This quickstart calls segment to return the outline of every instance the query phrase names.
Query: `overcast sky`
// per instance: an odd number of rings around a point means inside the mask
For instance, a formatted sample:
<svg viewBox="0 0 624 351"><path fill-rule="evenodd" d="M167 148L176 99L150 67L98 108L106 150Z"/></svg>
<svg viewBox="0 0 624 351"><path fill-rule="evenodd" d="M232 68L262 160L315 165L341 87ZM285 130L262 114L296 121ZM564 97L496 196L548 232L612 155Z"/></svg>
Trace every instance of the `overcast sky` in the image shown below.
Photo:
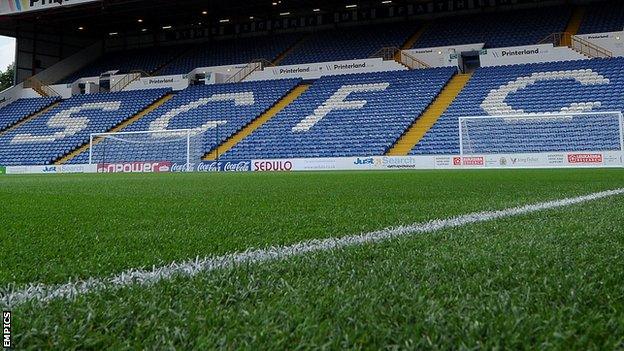
<svg viewBox="0 0 624 351"><path fill-rule="evenodd" d="M14 62L15 48L15 42L14 38L11 38L0 36L0 71L4 71L10 64Z"/></svg>

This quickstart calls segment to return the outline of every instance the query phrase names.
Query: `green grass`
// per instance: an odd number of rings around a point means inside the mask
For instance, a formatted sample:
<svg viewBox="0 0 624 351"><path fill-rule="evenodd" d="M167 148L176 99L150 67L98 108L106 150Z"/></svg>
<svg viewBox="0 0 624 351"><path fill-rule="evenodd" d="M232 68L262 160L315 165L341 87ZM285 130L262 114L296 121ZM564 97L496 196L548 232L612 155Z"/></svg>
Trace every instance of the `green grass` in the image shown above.
<svg viewBox="0 0 624 351"><path fill-rule="evenodd" d="M204 274L195 278L161 282L148 288L137 287L83 296L72 302L60 300L44 305L30 303L14 308L14 335L18 348L99 349L226 348L230 349L355 348L515 348L602 349L624 348L624 265L624 198L615 197L590 203L365 246ZM457 171L348 173L119 175L0 177L0 198L2 222L0 284L59 283L78 278L109 275L131 268L324 237L348 235L393 226L624 187L624 170L530 170L522 171Z"/></svg>

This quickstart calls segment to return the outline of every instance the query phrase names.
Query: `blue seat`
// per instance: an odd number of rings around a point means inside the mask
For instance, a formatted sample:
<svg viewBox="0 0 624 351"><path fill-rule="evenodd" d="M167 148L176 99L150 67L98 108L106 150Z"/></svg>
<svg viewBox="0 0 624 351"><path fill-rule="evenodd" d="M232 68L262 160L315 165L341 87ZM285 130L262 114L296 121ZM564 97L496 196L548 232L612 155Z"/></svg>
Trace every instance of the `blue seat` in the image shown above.
<svg viewBox="0 0 624 351"><path fill-rule="evenodd" d="M592 84L585 84L572 79L560 79L542 80L507 95L504 102L517 112L530 114L549 112L553 113L591 111L595 112L608 111L622 111L624 107L624 77L622 73L624 58L598 59L482 68L477 70L467 85L436 123L410 153L414 155L427 154L459 154L459 117L495 115L504 113L491 113L498 110L495 105L484 108L484 101L490 92L508 84L521 77L527 77L536 74L548 74L552 76L566 72L574 71L580 74L596 75L601 76ZM581 150L594 151L619 149L619 130L616 119L611 117L589 116L584 118L578 117L570 121L560 120L544 120L522 125L515 125L499 120L490 120L486 123L475 123L474 129L469 129L471 140L491 140L474 146L475 152L481 153L500 152L535 152Z"/></svg>

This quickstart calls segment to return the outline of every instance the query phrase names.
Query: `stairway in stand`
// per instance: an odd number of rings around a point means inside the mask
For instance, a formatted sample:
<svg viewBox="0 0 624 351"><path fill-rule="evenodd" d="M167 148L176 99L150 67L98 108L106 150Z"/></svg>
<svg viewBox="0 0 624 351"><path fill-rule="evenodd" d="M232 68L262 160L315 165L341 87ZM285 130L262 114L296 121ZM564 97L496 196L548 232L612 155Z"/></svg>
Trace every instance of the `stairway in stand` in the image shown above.
<svg viewBox="0 0 624 351"><path fill-rule="evenodd" d="M414 148L448 108L463 89L473 74L458 74L452 77L447 84L438 95L436 98L423 113L422 115L418 117L412 125L397 141L390 149L386 155L391 156L403 156L408 155L410 151Z"/></svg>
<svg viewBox="0 0 624 351"><path fill-rule="evenodd" d="M300 84L293 89L274 105L240 130L240 131L235 134L220 145L206 154L203 158L205 160L215 160L233 147L250 134L272 118L289 105L310 88L310 84Z"/></svg>

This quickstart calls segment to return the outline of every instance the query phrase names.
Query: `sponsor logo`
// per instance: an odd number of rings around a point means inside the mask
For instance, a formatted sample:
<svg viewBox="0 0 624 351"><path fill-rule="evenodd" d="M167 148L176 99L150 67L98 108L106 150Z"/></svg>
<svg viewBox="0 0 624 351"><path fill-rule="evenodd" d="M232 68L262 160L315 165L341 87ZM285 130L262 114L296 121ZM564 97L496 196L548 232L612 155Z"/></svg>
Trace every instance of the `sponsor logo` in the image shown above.
<svg viewBox="0 0 624 351"><path fill-rule="evenodd" d="M453 157L453 165L458 166L464 165L465 166L484 166L485 164L485 158L481 156L477 156L473 157Z"/></svg>
<svg viewBox="0 0 624 351"><path fill-rule="evenodd" d="M276 68L272 69L273 75L303 74L318 71L331 71L352 70L356 70L368 68L369 66L367 62L355 62L351 63L329 63L322 66L321 65L315 66L311 65L307 66L290 67Z"/></svg>
<svg viewBox="0 0 624 351"><path fill-rule="evenodd" d="M117 163L110 163L98 164L97 169L97 173L154 173L167 172L171 171L172 162L159 161L157 162L139 162Z"/></svg>
<svg viewBox="0 0 624 351"><path fill-rule="evenodd" d="M30 3L30 7L34 7L36 5L41 4L43 5L48 4L52 4L57 3L55 4L62 5L63 3L67 3L72 1L70 0L30 0L29 3Z"/></svg>
<svg viewBox="0 0 624 351"><path fill-rule="evenodd" d="M154 84L165 84L174 83L174 78L169 78L153 79L151 78L147 80L145 84L149 84L147 85Z"/></svg>
<svg viewBox="0 0 624 351"><path fill-rule="evenodd" d="M95 0L6 0L4 8L7 13L16 13L48 8L51 7L61 6L69 4L78 4L93 1Z"/></svg>
<svg viewBox="0 0 624 351"><path fill-rule="evenodd" d="M206 161L198 163L188 163L190 164L182 163L173 163L171 167L171 172L185 172L189 171L200 172L244 172L251 171L251 161L247 160L242 161L226 161L220 162L214 161Z"/></svg>
<svg viewBox="0 0 624 351"><path fill-rule="evenodd" d="M307 67L303 67L287 68L280 68L278 71L277 69L273 70L275 74L293 74L308 73L312 70L310 66Z"/></svg>
<svg viewBox="0 0 624 351"><path fill-rule="evenodd" d="M214 161L210 161L212 162L203 162L199 163L195 169L198 172L217 172L219 171L218 162Z"/></svg>
<svg viewBox="0 0 624 351"><path fill-rule="evenodd" d="M304 161L303 169L306 170L327 170L336 169L337 165L335 160L331 159L327 160L319 160L311 159L309 160L304 160L303 163Z"/></svg>
<svg viewBox="0 0 624 351"><path fill-rule="evenodd" d="M58 171L61 173L83 173L87 172L87 165L78 164L76 165L63 165L59 167Z"/></svg>
<svg viewBox="0 0 624 351"><path fill-rule="evenodd" d="M481 166L485 164L484 157L463 157L462 160L462 164L464 165L477 166Z"/></svg>
<svg viewBox="0 0 624 351"><path fill-rule="evenodd" d="M508 165L507 164L507 159L505 157L501 157L499 161L499 165L504 166Z"/></svg>
<svg viewBox="0 0 624 351"><path fill-rule="evenodd" d="M452 158L448 157L436 157L435 160L435 165L441 167L450 166L452 162Z"/></svg>
<svg viewBox="0 0 624 351"><path fill-rule="evenodd" d="M622 155L612 155L606 154L605 156L604 154L603 163L606 165L622 165Z"/></svg>
<svg viewBox="0 0 624 351"><path fill-rule="evenodd" d="M292 171L293 165L291 161L276 160L274 161L255 161L253 165L254 169L252 170L261 172L264 171Z"/></svg>
<svg viewBox="0 0 624 351"><path fill-rule="evenodd" d="M563 154L548 154L547 157L547 163L550 165L559 165L564 163L565 157Z"/></svg>
<svg viewBox="0 0 624 351"><path fill-rule="evenodd" d="M499 57L516 56L534 55L538 55L540 52L539 48L538 48L531 50L532 49L511 50L501 50L500 53L496 51L492 51L492 55L497 58Z"/></svg>
<svg viewBox="0 0 624 351"><path fill-rule="evenodd" d="M230 172L246 172L251 170L251 162L249 161L230 161L223 163L219 163L223 165L220 168L221 171Z"/></svg>
<svg viewBox="0 0 624 351"><path fill-rule="evenodd" d="M356 159L353 163L356 165L372 165L376 163L372 157L369 158L356 158Z"/></svg>
<svg viewBox="0 0 624 351"><path fill-rule="evenodd" d="M574 164L592 164L601 163L603 162L603 158L602 154L568 154L567 158L569 163Z"/></svg>
<svg viewBox="0 0 624 351"><path fill-rule="evenodd" d="M387 169L412 169L417 167L419 163L417 158L408 156L404 157L386 157L380 158L375 160L375 165L383 167Z"/></svg>
<svg viewBox="0 0 624 351"><path fill-rule="evenodd" d="M341 70L360 69L365 68L367 67L366 62L362 62L362 63L342 64L334 64L330 70Z"/></svg>
<svg viewBox="0 0 624 351"><path fill-rule="evenodd" d="M510 159L512 163L512 164L516 165L527 164L538 164L539 162L539 158L535 157L529 157L511 157Z"/></svg>
<svg viewBox="0 0 624 351"><path fill-rule="evenodd" d="M173 163L171 166L170 171L173 172L185 172L189 170L193 170L195 168L195 164L193 163Z"/></svg>
<svg viewBox="0 0 624 351"><path fill-rule="evenodd" d="M42 170L43 173L57 173L57 167L55 166L45 166Z"/></svg>
<svg viewBox="0 0 624 351"><path fill-rule="evenodd" d="M452 161L454 166L484 166L485 164L485 158L481 156L472 156L468 157L453 157Z"/></svg>

